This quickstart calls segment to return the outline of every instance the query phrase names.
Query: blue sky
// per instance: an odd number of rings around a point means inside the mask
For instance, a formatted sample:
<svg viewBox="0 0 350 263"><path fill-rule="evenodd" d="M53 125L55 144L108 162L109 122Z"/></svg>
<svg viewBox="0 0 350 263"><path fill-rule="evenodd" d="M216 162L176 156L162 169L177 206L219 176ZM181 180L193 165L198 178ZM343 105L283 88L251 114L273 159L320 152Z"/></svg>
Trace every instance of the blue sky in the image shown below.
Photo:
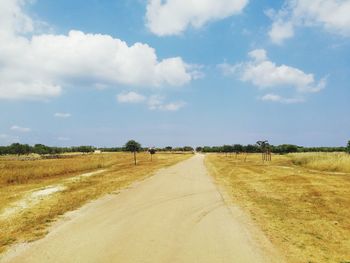
<svg viewBox="0 0 350 263"><path fill-rule="evenodd" d="M239 143L246 144L267 138L272 144L288 143L309 146L343 146L350 138L350 86L350 1L312 0L305 1L189 0L117 0L35 1L3 0L0 6L0 144L5 145L17 141L30 144L41 143L60 146L73 145L121 146L129 139L136 139L146 146L218 145Z"/></svg>

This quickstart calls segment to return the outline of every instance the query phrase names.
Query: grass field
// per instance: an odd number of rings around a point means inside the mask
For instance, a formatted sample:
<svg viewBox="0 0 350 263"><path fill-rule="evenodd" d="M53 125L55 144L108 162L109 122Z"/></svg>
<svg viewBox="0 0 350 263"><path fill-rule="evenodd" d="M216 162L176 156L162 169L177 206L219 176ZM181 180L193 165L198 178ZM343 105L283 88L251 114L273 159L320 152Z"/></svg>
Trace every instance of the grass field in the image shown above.
<svg viewBox="0 0 350 263"><path fill-rule="evenodd" d="M296 263L310 263L331 262L341 263L350 262L350 174L346 174L349 166L349 157L342 154L296 154L284 156L273 156L271 163L262 163L260 155L256 154L249 155L245 163L243 157L238 158L216 154L208 154L206 160L206 164L216 181L225 188L232 201L246 211L272 242L285 256L287 262Z"/></svg>
<svg viewBox="0 0 350 263"><path fill-rule="evenodd" d="M76 173L95 170L101 168L107 168L116 163L115 155L111 154L106 154L100 155L90 154L88 155L81 155L61 156L65 158L55 159L39 159L17 160L14 158L4 157L0 159L0 166L1 172L0 181L0 185L21 184L25 184L32 181L56 177L69 176Z"/></svg>
<svg viewBox="0 0 350 263"><path fill-rule="evenodd" d="M46 234L47 229L51 222L61 215L68 211L74 210L88 202L109 193L117 193L117 191L126 187L135 181L144 179L151 175L158 169L169 166L192 156L191 154L172 154L160 153L155 155L152 162L148 153L138 153L138 165L134 167L132 154L126 153L114 153L110 154L69 156L63 159L18 161L5 158L0 159L1 172L0 177L0 253L5 251L11 244L36 240ZM97 171L98 173L84 174Z"/></svg>
<svg viewBox="0 0 350 263"><path fill-rule="evenodd" d="M294 164L302 166L306 168L324 171L341 172L350 173L350 154L342 153L300 153L296 154L289 154Z"/></svg>

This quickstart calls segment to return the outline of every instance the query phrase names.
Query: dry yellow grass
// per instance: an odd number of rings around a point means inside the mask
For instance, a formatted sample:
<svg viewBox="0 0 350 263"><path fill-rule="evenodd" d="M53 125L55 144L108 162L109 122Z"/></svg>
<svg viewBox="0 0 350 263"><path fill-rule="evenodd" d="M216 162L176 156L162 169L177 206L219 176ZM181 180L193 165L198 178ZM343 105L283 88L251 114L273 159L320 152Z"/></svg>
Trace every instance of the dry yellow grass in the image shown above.
<svg viewBox="0 0 350 263"><path fill-rule="evenodd" d="M47 178L67 176L77 173L94 170L100 168L110 167L115 161L116 163L115 155L111 154L106 154L100 155L90 154L88 155L75 155L65 156L61 159L26 160L18 160L11 158L0 158L0 168L1 172L0 177L0 185L15 184L21 184L40 179Z"/></svg>
<svg viewBox="0 0 350 263"><path fill-rule="evenodd" d="M208 167L218 184L223 185L233 202L245 210L255 222L265 233L272 242L286 256L286 261L291 263L350 262L350 174L338 174L331 172L320 172L295 165L293 161L297 156L273 156L272 163L262 164L260 155L249 155L246 162L242 160L217 154L207 155L206 162Z"/></svg>
<svg viewBox="0 0 350 263"><path fill-rule="evenodd" d="M14 243L35 240L41 237L45 234L50 223L65 212L74 210L91 200L98 198L107 193L113 193L126 187L137 180L141 180L151 175L157 170L164 167L169 166L192 156L188 154L156 154L151 163L149 154L144 153L138 154L138 166L133 166L133 155L126 153L117 153L113 154L106 154L95 156L81 156L68 159L61 159L45 161L31 161L32 164L26 163L18 166L19 171L16 171L16 165L12 164L13 174L21 174L21 171L28 174L33 174L28 171L42 171L41 176L35 175L24 180L20 180L15 184L0 184L0 253ZM62 191L58 192L45 198L34 205L15 213L6 216L2 216L7 209L17 202L22 200L29 194L49 186L55 186L60 185L66 188ZM76 172L90 171L97 168L104 168L108 170L94 176L79 178L76 180L69 180L80 174ZM49 169L50 165L52 173L46 173L44 169ZM10 173L6 173L7 179ZM78 160L81 164L76 164ZM60 175L58 171L63 172ZM53 167L57 164L57 168Z"/></svg>
<svg viewBox="0 0 350 263"><path fill-rule="evenodd" d="M350 173L350 154L344 153L299 153L297 154L291 154L289 155L294 163L297 165L300 165L307 168L312 169L324 171L343 172Z"/></svg>

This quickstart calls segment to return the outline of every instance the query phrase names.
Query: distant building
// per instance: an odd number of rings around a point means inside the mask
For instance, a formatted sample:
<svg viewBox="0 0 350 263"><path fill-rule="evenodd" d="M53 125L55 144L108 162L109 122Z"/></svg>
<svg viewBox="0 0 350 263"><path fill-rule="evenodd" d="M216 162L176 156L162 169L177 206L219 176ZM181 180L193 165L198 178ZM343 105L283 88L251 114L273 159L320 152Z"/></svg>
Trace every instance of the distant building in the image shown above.
<svg viewBox="0 0 350 263"><path fill-rule="evenodd" d="M100 150L95 150L94 153L97 154L101 154L103 152Z"/></svg>

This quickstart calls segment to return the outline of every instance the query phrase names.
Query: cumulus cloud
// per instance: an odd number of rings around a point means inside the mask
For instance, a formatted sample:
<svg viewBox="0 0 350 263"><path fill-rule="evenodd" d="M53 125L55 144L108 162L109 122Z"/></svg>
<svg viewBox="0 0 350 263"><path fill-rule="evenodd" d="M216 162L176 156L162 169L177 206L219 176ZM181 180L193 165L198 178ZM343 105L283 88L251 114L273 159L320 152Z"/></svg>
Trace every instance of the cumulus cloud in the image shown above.
<svg viewBox="0 0 350 263"><path fill-rule="evenodd" d="M31 131L31 129L29 128L23 127L16 125L14 125L9 129L16 132L27 133Z"/></svg>
<svg viewBox="0 0 350 263"><path fill-rule="evenodd" d="M266 50L262 49L256 49L248 53L248 56L258 62L267 60L267 54Z"/></svg>
<svg viewBox="0 0 350 263"><path fill-rule="evenodd" d="M55 113L54 116L58 118L70 118L71 116L71 114L69 113L64 113L58 112L60 113Z"/></svg>
<svg viewBox="0 0 350 263"><path fill-rule="evenodd" d="M134 92L129 92L127 93L122 93L118 95L117 94L117 98L118 102L123 103L140 103L145 101L146 99L146 97L138 93Z"/></svg>
<svg viewBox="0 0 350 263"><path fill-rule="evenodd" d="M272 26L270 31L269 32L269 36L272 42L273 42L276 44L282 44L284 40L290 38L294 36L294 27L292 23L290 22L279 21L275 21Z"/></svg>
<svg viewBox="0 0 350 263"><path fill-rule="evenodd" d="M87 83L92 86L115 86L122 85L150 87L179 86L187 84L195 77L190 70L191 66L186 63L179 57L175 57L163 59L158 58L155 49L146 44L140 43L129 45L121 40L108 35L96 34L87 34L81 31L73 30L66 35L43 34L39 35L32 34L29 38L21 34L32 32L34 23L31 18L23 12L23 4L29 1L21 0L3 0L0 4L0 59L1 63L0 80L0 99L44 99L59 96L64 87L74 85L78 83Z"/></svg>
<svg viewBox="0 0 350 263"><path fill-rule="evenodd" d="M273 43L281 44L285 40L294 36L294 28L300 26L320 26L332 33L350 38L350 0L336 0L338 1L330 0L286 0L284 5L280 11L269 10L267 13L272 19L273 23L269 32L269 35Z"/></svg>
<svg viewBox="0 0 350 263"><path fill-rule="evenodd" d="M34 31L34 23L31 18L22 11L23 6L31 0L2 0L0 3L0 35L2 36L9 35L17 33L26 33Z"/></svg>
<svg viewBox="0 0 350 263"><path fill-rule="evenodd" d="M326 79L324 78L318 81L315 78L313 74L308 74L297 68L285 65L279 65L269 60L266 50L261 49L257 49L247 53L251 60L235 65L231 65L226 63L219 65L219 67L225 75L231 74L238 76L242 82L250 82L255 86L263 90L287 87L291 88L299 94L315 93L320 91L326 87ZM264 101L277 101L287 103L293 103L300 102L304 99L288 99L286 100L279 96L274 94L268 94L261 99Z"/></svg>
<svg viewBox="0 0 350 263"><path fill-rule="evenodd" d="M188 27L199 28L209 22L222 19L241 13L244 8L248 3L248 0L164 0L148 0L146 17L147 25L151 32L159 36L174 35L180 34L188 28Z"/></svg>
<svg viewBox="0 0 350 263"><path fill-rule="evenodd" d="M308 74L297 68L285 65L278 65L268 59L266 51L262 49L257 49L248 53L251 60L247 62L235 65L223 64L219 66L225 70L224 73L230 72L237 73L242 81L246 82L250 82L254 85L260 88L267 88L286 87L284 86L295 88L298 92L309 93L318 92L327 86L325 78L317 82L313 74Z"/></svg>

